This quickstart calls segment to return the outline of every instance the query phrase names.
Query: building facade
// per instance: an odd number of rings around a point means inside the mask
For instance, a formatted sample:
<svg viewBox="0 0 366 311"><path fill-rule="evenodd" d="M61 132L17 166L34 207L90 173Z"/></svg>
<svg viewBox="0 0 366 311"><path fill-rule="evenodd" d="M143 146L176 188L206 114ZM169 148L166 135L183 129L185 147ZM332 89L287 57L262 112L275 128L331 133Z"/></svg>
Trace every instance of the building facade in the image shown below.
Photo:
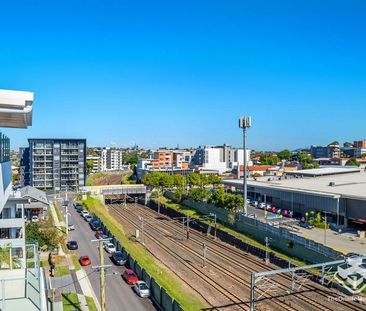
<svg viewBox="0 0 366 311"><path fill-rule="evenodd" d="M0 272L1 310L12 310L47 311L47 305L45 291L45 279L42 268L40 268L38 250L36 245L27 245L25 242L25 224L24 215L25 207L30 201L29 193L12 190L11 175L10 150L10 142L9 138L0 133L0 244L3 254ZM5 90L0 90L0 127L22 128L26 128L32 124L33 92ZM30 256L32 264L30 265Z"/></svg>
<svg viewBox="0 0 366 311"><path fill-rule="evenodd" d="M194 158L194 164L200 167L201 170L211 170L216 171L220 174L233 169L237 169L238 165L243 165L244 161L243 156L244 156L243 149L238 148L234 148L228 145L221 146L209 146L199 147L196 151ZM250 150L247 149L246 151L247 161L247 165L251 164L250 157Z"/></svg>
<svg viewBox="0 0 366 311"><path fill-rule="evenodd" d="M324 146L320 146L312 145L310 149L311 156L316 159L317 158L339 158L341 155L341 150L339 145L336 145L332 144L330 145Z"/></svg>
<svg viewBox="0 0 366 311"><path fill-rule="evenodd" d="M114 148L108 147L103 149L101 153L101 166L102 166L101 170L105 172L112 171L122 171L123 169L123 151L118 148Z"/></svg>
<svg viewBox="0 0 366 311"><path fill-rule="evenodd" d="M28 151L29 159L24 158L21 162L25 163L29 162L29 185L45 191L75 190L79 187L85 186L86 182L86 139L53 139L49 138L39 139L28 139L29 144ZM24 179L25 186L27 184ZM27 153L22 153L26 155Z"/></svg>
<svg viewBox="0 0 366 311"><path fill-rule="evenodd" d="M102 161L101 157L97 156L87 156L86 160L88 161L92 161L92 165L93 164L90 172L87 173L94 173L101 172L102 170Z"/></svg>

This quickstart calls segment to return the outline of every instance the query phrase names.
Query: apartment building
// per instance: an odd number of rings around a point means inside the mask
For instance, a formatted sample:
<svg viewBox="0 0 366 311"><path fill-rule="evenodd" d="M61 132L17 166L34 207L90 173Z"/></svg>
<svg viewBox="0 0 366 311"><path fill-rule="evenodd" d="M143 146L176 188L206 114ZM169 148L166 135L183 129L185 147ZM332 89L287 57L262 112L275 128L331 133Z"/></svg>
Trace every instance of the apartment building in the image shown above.
<svg viewBox="0 0 366 311"><path fill-rule="evenodd" d="M243 156L243 149L238 148L234 148L228 145L224 145L222 146L207 146L199 147L196 151L194 158L194 164L198 166L203 171L208 170L212 171L216 171L221 174L227 171L230 171L238 167L238 165L243 165L244 161ZM247 149L247 164L250 165L250 150Z"/></svg>
<svg viewBox="0 0 366 311"><path fill-rule="evenodd" d="M123 153L122 149L118 148L106 147L108 148L103 148L102 152L101 153L101 166L102 166L101 170L105 172L112 171L121 171L124 169L123 164Z"/></svg>
<svg viewBox="0 0 366 311"><path fill-rule="evenodd" d="M36 245L26 245L25 240L25 228L24 211L26 206L31 209L30 202L36 202L40 200L40 193L35 193L36 189L24 189L13 191L11 181L10 146L10 139L1 133L0 136L0 246L2 249L2 260L0 274L1 310L27 310L32 311L38 310L43 311L47 310L43 270L40 268L38 250ZM33 93L20 91L0 90L0 127L22 128L26 128L32 124ZM48 204L47 199L43 195L43 203ZM31 259L27 258L31 253Z"/></svg>
<svg viewBox="0 0 366 311"><path fill-rule="evenodd" d="M102 171L102 158L99 156L87 156L86 159L87 163L88 161L92 161L93 165L91 171L87 173L96 173Z"/></svg>
<svg viewBox="0 0 366 311"><path fill-rule="evenodd" d="M324 146L320 146L312 145L310 149L311 156L316 159L317 158L339 158L341 154L340 150L341 151L339 144L329 144L331 145Z"/></svg>
<svg viewBox="0 0 366 311"><path fill-rule="evenodd" d="M25 185L30 185L36 188L47 191L74 190L85 185L86 181L86 139L64 139L42 138L32 138L27 140L29 144L28 151L23 152L23 158L21 161L24 166L20 169L24 171L28 162L29 172L28 181L25 176L21 183Z"/></svg>

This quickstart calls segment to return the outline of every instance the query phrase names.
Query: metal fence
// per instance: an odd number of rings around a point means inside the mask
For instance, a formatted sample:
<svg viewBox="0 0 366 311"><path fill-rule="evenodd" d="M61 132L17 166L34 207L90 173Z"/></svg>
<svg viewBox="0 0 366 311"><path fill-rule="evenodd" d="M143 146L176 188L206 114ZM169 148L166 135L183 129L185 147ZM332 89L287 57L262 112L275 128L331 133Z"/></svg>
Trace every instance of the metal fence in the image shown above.
<svg viewBox="0 0 366 311"><path fill-rule="evenodd" d="M333 249L322 244L316 242L310 239L305 238L283 229L272 226L268 224L252 218L247 217L243 215L240 215L238 221L250 226L256 227L263 231L268 232L272 235L288 240L300 245L304 246L304 247L317 252L329 258L338 259L342 254L338 252Z"/></svg>

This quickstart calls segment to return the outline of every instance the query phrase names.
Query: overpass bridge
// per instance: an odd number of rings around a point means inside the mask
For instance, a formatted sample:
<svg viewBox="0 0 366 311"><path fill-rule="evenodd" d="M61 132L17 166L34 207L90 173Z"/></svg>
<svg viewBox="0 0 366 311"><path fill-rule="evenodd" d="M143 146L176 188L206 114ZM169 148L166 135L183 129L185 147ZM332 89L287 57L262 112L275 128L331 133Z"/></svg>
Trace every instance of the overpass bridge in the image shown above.
<svg viewBox="0 0 366 311"><path fill-rule="evenodd" d="M81 192L86 193L90 193L91 195L98 196L102 197L104 202L113 201L115 202L120 201L125 201L132 198L132 199L137 198L146 197L147 189L146 185L140 184L126 184L122 185L112 185L90 186L80 187Z"/></svg>

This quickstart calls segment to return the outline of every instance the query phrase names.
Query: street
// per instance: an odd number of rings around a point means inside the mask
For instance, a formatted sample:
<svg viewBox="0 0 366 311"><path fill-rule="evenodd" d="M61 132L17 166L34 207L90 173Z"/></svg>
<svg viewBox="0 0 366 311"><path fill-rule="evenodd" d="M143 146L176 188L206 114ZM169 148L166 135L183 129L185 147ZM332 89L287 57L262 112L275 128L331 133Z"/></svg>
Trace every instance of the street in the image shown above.
<svg viewBox="0 0 366 311"><path fill-rule="evenodd" d="M115 266L111 261L108 254L104 251L106 265L112 264L111 268L106 269L106 310L110 311L131 310L141 311L144 310L156 310L153 305L151 300L146 298L141 298L135 294L131 286L127 285L121 276L126 267L122 266ZM93 271L92 266L100 265L98 243L92 243L91 240L96 239L94 235L96 233L91 230L89 225L74 208L72 205L72 201L70 199L69 214L70 212L69 221L75 225L75 231L70 231L68 240L76 240L80 248L77 250L78 256L88 255L92 261L92 265L83 268L88 276L94 291L100 303L100 276L99 272Z"/></svg>

